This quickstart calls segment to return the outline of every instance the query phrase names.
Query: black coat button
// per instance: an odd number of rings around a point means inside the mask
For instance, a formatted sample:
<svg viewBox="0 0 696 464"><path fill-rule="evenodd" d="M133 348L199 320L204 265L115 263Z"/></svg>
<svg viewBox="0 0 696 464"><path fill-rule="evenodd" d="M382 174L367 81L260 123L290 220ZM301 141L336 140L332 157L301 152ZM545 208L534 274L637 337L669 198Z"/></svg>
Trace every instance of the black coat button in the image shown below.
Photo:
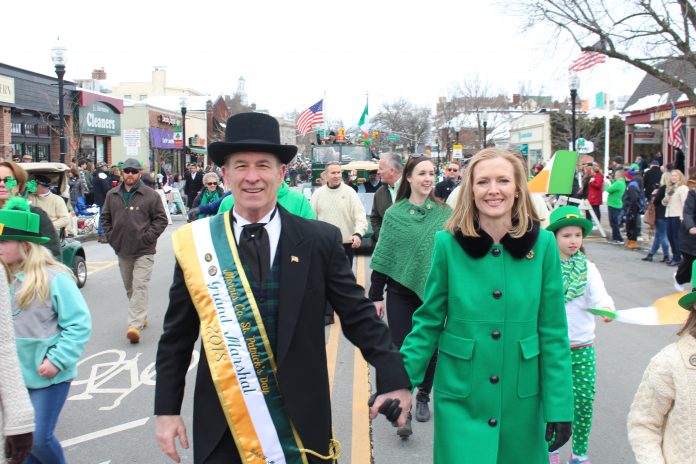
<svg viewBox="0 0 696 464"><path fill-rule="evenodd" d="M500 339L501 335L502 334L498 331L493 331L491 335L494 340L496 340Z"/></svg>
<svg viewBox="0 0 696 464"><path fill-rule="evenodd" d="M493 427L497 426L497 420L493 418L491 419L489 419L488 424L489 426Z"/></svg>
<svg viewBox="0 0 696 464"><path fill-rule="evenodd" d="M493 384L497 384L499 381L499 377L495 375L494 375L490 377L490 382Z"/></svg>
<svg viewBox="0 0 696 464"><path fill-rule="evenodd" d="M501 254L501 250L498 248L494 248L492 251L492 255L495 257L499 257Z"/></svg>
<svg viewBox="0 0 696 464"><path fill-rule="evenodd" d="M499 290L497 290L492 293L494 294L492 294L495 299L500 299L502 296L502 292Z"/></svg>
<svg viewBox="0 0 696 464"><path fill-rule="evenodd" d="M264 297L260 297L258 300L259 303L263 303L262 304L266 302L266 298Z"/></svg>

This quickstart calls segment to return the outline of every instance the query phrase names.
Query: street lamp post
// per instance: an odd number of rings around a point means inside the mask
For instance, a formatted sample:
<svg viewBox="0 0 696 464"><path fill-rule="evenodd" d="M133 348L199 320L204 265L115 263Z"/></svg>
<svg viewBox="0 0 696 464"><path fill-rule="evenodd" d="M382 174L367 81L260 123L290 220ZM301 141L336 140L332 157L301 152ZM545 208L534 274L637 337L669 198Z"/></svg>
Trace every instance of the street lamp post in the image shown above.
<svg viewBox="0 0 696 464"><path fill-rule="evenodd" d="M484 109L483 112L483 123L482 121L483 127L483 144L482 148L484 149L486 148L487 134L488 117L488 113L486 109Z"/></svg>
<svg viewBox="0 0 696 464"><path fill-rule="evenodd" d="M186 124L185 122L187 110L187 96L182 96L179 100L180 105L181 109L182 121L182 164L181 163L182 169L185 167L186 161Z"/></svg>
<svg viewBox="0 0 696 464"><path fill-rule="evenodd" d="M572 150L575 151L576 149L576 105L577 93L579 86L579 78L575 72L572 72L569 77L569 85L571 98L572 112Z"/></svg>
<svg viewBox="0 0 696 464"><path fill-rule="evenodd" d="M51 57L55 67L55 71L58 78L58 93L59 115L59 139L60 161L61 163L65 163L65 157L67 150L67 142L65 136L65 123L64 100L63 92L64 84L65 65L67 56L67 49L58 42L51 50Z"/></svg>

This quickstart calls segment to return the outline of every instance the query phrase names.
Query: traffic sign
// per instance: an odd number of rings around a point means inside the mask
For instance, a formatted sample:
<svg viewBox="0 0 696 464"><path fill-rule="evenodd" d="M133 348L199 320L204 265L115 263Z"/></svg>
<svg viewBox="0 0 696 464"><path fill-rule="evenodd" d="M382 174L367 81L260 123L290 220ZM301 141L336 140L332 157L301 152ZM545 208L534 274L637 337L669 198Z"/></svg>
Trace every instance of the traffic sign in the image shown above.
<svg viewBox="0 0 696 464"><path fill-rule="evenodd" d="M400 139L400 135L390 135L389 137L388 135L388 140L391 141L399 141Z"/></svg>
<svg viewBox="0 0 696 464"><path fill-rule="evenodd" d="M451 156L455 159L460 159L464 156L463 155L462 149L464 147L460 144L456 144L454 145L453 146L453 156Z"/></svg>

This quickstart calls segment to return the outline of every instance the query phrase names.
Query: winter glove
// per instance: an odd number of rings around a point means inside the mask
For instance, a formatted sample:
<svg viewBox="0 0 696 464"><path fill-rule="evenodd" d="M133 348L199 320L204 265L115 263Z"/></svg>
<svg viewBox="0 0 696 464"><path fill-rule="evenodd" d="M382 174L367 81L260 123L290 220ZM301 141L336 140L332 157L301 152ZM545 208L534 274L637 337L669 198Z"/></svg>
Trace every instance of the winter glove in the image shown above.
<svg viewBox="0 0 696 464"><path fill-rule="evenodd" d="M199 208L194 208L190 209L187 216L188 216L188 221L190 222L194 221L198 218L199 212Z"/></svg>
<svg viewBox="0 0 696 464"><path fill-rule="evenodd" d="M8 460L8 464L21 464L29 454L32 448L33 437L31 432L29 433L14 435L5 437L6 440L5 445L5 456Z"/></svg>
<svg viewBox="0 0 696 464"><path fill-rule="evenodd" d="M402 409L400 406L400 402L401 401L397 400L390 399L383 402L379 409L379 413L384 415L394 426L401 415ZM371 395L368 401L368 406L371 407L374 403L377 396L377 392Z"/></svg>
<svg viewBox="0 0 696 464"><path fill-rule="evenodd" d="M549 422L547 425L545 438L548 443L555 436L553 443L549 447L549 452L555 451L562 447L570 438L572 434L572 426L571 422Z"/></svg>

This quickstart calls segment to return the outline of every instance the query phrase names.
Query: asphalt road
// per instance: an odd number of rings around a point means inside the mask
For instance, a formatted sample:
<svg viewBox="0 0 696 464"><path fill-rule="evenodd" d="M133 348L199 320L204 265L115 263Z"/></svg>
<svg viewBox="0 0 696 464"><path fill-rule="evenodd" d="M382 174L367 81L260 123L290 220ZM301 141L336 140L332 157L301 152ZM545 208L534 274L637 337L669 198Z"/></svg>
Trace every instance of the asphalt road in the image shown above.
<svg viewBox="0 0 696 464"><path fill-rule="evenodd" d="M65 448L68 462L81 464L132 463L154 464L172 462L158 451L154 436L153 398L155 377L154 364L156 345L161 329L174 260L170 245L171 232L183 222L177 222L160 238L151 285L150 302L150 323L139 345L130 345L125 337L127 302L114 255L109 246L92 242L85 243L90 273L88 283L82 291L93 313L94 331L59 422L57 433ZM335 435L342 442L343 453L340 463L412 464L432 462L433 423L414 423L414 434L408 441L397 438L394 429L382 417L370 425L365 405L374 376L352 346L342 337L339 324L327 328L327 348L332 389ZM597 333L598 376L594 426L590 443L590 454L594 463L618 464L634 462L626 436L626 415L643 371L649 360L662 347L674 339L675 326L644 327L615 323L607 324L599 323ZM644 263L639 252L630 252L599 241L587 243L588 256L596 263L618 308L650 305L657 298L674 292L671 282L672 269L658 263ZM356 262L355 270L360 282L369 282L369 257L361 257ZM194 377L189 373L189 385L182 412L189 427L191 422L191 397ZM192 450L182 450L182 462L192 462Z"/></svg>

